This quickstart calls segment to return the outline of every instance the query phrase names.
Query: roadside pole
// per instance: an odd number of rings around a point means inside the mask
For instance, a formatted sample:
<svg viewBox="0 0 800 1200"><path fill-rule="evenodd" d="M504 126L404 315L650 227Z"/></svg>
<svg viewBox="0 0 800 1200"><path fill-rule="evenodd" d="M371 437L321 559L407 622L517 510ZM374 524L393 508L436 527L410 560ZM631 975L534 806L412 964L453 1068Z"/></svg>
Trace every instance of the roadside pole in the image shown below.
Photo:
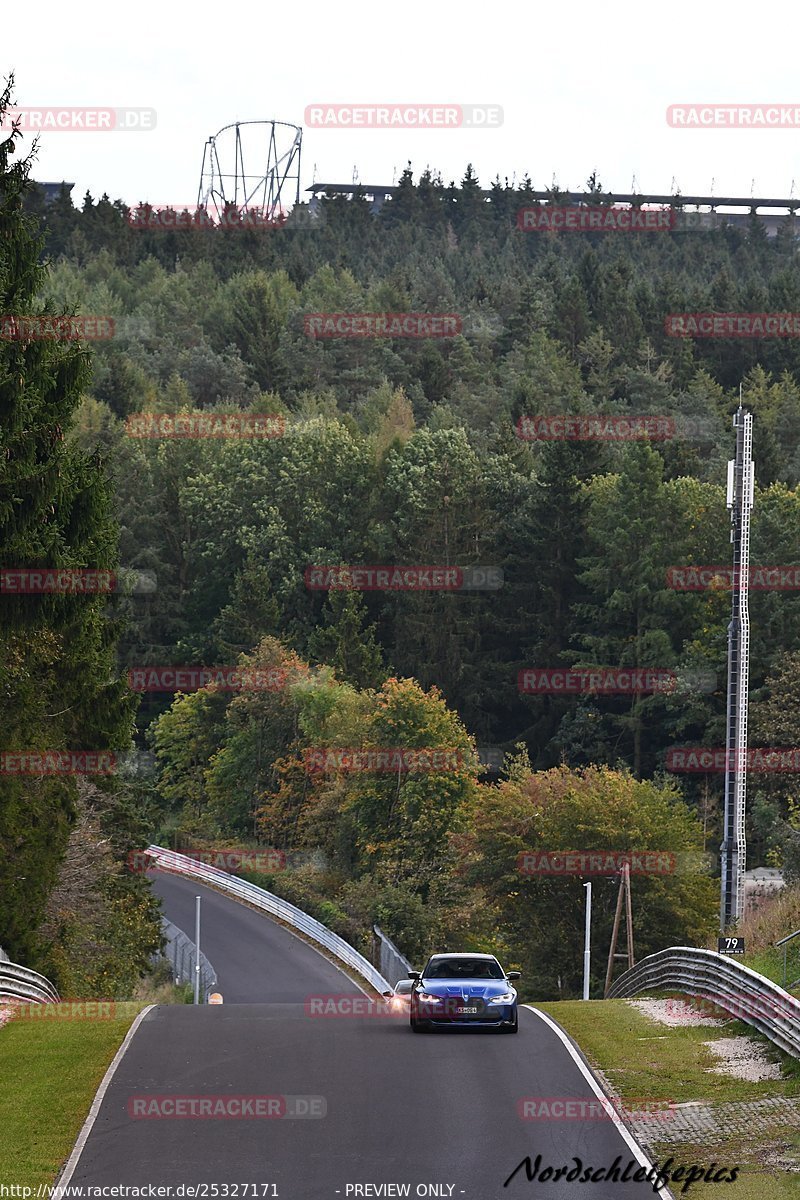
<svg viewBox="0 0 800 1200"><path fill-rule="evenodd" d="M591 919L592 885L591 880L583 885L586 890L585 931L584 954L583 993L583 1001L589 1000L590 966L591 942Z"/></svg>
<svg viewBox="0 0 800 1200"><path fill-rule="evenodd" d="M194 991L194 1005L199 1004L200 981L200 913L201 897L196 895L195 932L195 968Z"/></svg>

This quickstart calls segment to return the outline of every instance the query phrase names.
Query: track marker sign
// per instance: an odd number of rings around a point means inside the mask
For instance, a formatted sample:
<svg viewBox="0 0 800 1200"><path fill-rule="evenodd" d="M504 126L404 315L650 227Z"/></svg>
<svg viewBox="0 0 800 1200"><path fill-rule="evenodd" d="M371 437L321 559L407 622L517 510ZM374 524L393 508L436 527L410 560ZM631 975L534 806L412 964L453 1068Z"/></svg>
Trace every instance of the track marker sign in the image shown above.
<svg viewBox="0 0 800 1200"><path fill-rule="evenodd" d="M718 937L718 952L730 954L745 954L745 941L743 937Z"/></svg>

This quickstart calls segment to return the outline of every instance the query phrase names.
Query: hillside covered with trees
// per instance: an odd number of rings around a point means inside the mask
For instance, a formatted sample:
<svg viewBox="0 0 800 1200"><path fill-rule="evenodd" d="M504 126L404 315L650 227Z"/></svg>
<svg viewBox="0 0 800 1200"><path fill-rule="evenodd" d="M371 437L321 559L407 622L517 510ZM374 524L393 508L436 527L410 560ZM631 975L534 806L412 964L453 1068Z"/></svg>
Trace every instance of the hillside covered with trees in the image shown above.
<svg viewBox="0 0 800 1200"><path fill-rule="evenodd" d="M149 575L152 590L103 600L4 597L4 746L135 746L156 756L152 778L85 788L62 781L3 781L0 834L0 920L5 947L70 973L78 933L59 939L51 897L68 840L91 820L120 830L115 863L139 840L160 836L178 845L267 844L287 857L269 883L363 947L376 919L410 957L437 947L490 949L523 966L531 995L575 995L583 895L577 879L520 878L517 855L531 848L651 850L718 853L722 776L669 772L670 747L724 745L726 642L731 593L722 586L684 592L670 585L669 567L730 562L725 476L738 397L754 413L756 477L752 562L800 564L800 346L796 339L696 339L667 336L664 318L675 312L800 312L800 259L792 226L770 240L755 217L746 231L532 234L515 225L534 185L495 184L486 200L470 167L458 185L405 171L398 194L376 214L362 197L325 199L272 230L133 230L123 204L87 197L77 210L65 193L50 206L0 145L0 288L4 312L71 312L114 317L116 335L87 351L60 344L0 342L3 558L8 565L123 566ZM800 602L796 591L752 593L752 740L760 745L800 746ZM633 879L638 954L714 930L717 884L705 873ZM309 588L311 565L384 564L495 568L503 585L490 590L396 591ZM534 666L656 668L712 683L634 695L521 694L518 673ZM778 864L800 875L795 776L752 777L747 865ZM281 669L287 684L278 691L131 694L125 683L131 667L222 664ZM539 414L657 414L673 421L677 436L646 441L538 441L519 436L523 417ZM315 338L306 331L309 313L456 313L462 332L439 338ZM461 766L449 773L308 771L310 749L340 747L458 747ZM199 411L280 415L282 435L268 438L132 437L136 414ZM141 881L106 863L105 943L112 944L115 912L145 958L151 935ZM598 945L609 940L616 884L598 884ZM45 852L48 869L8 892L22 860ZM480 768L487 748L506 757L503 770Z"/></svg>

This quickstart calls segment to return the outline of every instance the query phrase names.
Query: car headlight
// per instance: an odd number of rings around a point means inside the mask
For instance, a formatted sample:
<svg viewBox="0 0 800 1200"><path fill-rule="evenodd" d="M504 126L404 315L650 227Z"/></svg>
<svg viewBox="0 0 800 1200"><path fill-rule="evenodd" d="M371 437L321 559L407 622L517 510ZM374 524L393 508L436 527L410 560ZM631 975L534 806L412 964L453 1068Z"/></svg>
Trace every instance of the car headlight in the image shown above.
<svg viewBox="0 0 800 1200"><path fill-rule="evenodd" d="M418 994L418 1000L425 1003L437 1004L442 1002L442 998L438 996L426 993L425 991Z"/></svg>
<svg viewBox="0 0 800 1200"><path fill-rule="evenodd" d="M515 992L510 991L500 995L490 998L488 1002L490 1004L507 1004L511 1003L515 1000L516 996Z"/></svg>

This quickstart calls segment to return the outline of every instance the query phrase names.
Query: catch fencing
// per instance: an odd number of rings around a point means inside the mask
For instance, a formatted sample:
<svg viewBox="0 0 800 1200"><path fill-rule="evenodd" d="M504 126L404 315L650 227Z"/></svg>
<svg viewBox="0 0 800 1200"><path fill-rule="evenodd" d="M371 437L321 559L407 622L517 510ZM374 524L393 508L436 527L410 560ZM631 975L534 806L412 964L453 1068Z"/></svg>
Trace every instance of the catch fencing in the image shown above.
<svg viewBox="0 0 800 1200"><path fill-rule="evenodd" d="M380 972L394 987L399 980L408 978L408 973L412 968L410 963L401 953L389 937L375 924L372 929L375 936L375 955Z"/></svg>
<svg viewBox="0 0 800 1200"><path fill-rule="evenodd" d="M194 984L196 963L196 945L185 932L162 916L162 931L166 939L166 944L161 956L169 961L173 970L173 980L176 985ZM210 993L214 990L217 984L217 977L213 967L201 949L200 956L200 994L206 1003Z"/></svg>

